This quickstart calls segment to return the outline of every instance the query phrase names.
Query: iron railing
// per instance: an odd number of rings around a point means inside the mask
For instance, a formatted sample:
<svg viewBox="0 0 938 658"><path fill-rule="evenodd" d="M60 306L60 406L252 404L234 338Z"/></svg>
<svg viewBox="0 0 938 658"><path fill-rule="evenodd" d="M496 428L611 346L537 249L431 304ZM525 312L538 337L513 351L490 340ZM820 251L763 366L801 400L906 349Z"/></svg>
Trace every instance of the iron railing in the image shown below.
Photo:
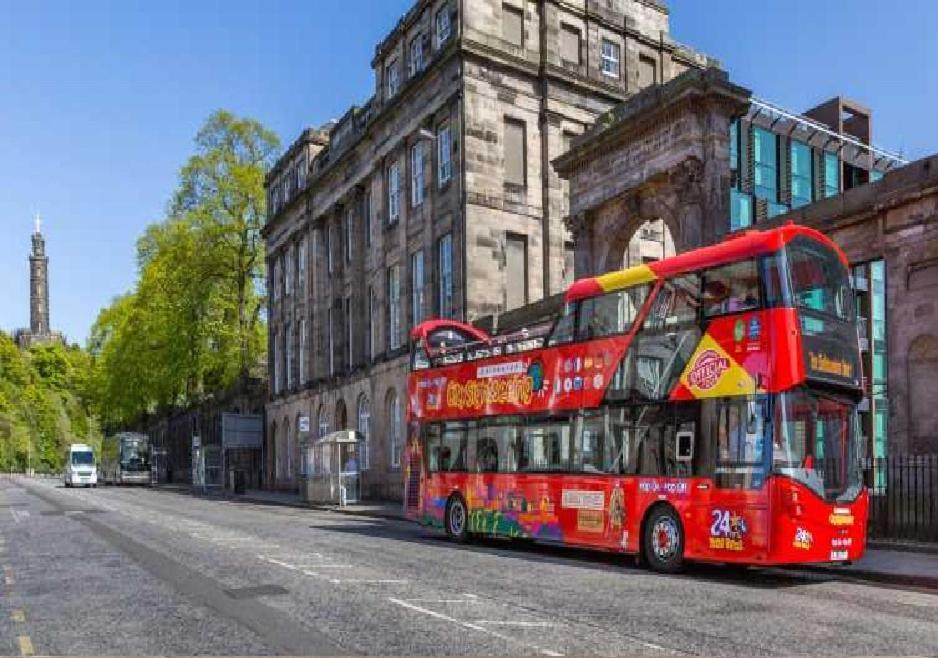
<svg viewBox="0 0 938 658"><path fill-rule="evenodd" d="M920 455L892 455L880 458L864 460L864 478L870 494L868 533L871 539L925 542L938 542L938 454Z"/></svg>

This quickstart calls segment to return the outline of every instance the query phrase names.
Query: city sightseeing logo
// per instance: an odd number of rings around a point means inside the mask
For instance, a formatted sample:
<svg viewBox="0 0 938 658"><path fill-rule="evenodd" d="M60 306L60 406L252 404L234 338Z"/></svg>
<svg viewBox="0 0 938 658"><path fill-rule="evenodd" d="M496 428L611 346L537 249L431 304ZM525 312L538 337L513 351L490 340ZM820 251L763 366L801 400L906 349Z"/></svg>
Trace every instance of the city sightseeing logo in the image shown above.
<svg viewBox="0 0 938 658"><path fill-rule="evenodd" d="M707 349L700 354L688 375L688 381L691 386L700 390L707 390L711 389L715 386L724 372L729 369L730 365L729 359L721 355L715 350L711 349Z"/></svg>

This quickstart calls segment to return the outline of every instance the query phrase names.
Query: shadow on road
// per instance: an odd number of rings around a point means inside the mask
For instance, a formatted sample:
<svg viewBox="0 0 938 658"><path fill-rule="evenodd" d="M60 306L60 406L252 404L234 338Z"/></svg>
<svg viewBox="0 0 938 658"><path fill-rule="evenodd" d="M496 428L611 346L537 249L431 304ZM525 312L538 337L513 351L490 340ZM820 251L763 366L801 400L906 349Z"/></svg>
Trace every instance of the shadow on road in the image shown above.
<svg viewBox="0 0 938 658"><path fill-rule="evenodd" d="M309 526L317 531L376 537L425 545L441 545L441 549L488 554L510 559L577 567L614 573L652 573L637 565L635 556L587 549L525 539L512 539L481 537L465 544L455 544L442 534L420 526L372 519L364 519L351 523L324 523ZM728 564L691 563L687 565L683 573L671 576L659 575L664 578L689 578L764 590L773 590L810 584L819 584L831 579L812 574L803 575Z"/></svg>

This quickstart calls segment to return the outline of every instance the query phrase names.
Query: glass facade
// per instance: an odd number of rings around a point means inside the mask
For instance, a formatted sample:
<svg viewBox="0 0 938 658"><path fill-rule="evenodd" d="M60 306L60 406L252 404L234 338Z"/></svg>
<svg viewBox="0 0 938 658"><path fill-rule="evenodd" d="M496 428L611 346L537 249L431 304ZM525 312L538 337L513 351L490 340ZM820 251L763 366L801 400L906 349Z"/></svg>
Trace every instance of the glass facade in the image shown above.
<svg viewBox="0 0 938 658"><path fill-rule="evenodd" d="M824 152L824 194L825 198L835 196L840 193L840 163L836 154Z"/></svg>
<svg viewBox="0 0 938 658"><path fill-rule="evenodd" d="M731 230L738 230L752 225L752 199L750 195L741 192L737 189L733 188L731 191Z"/></svg>
<svg viewBox="0 0 938 658"><path fill-rule="evenodd" d="M756 197L774 203L778 203L778 151L777 147L778 139L776 135L762 128L754 128L753 132L754 162L754 193Z"/></svg>
<svg viewBox="0 0 938 658"><path fill-rule="evenodd" d="M806 144L792 140L790 150L791 172L791 202L792 208L796 208L813 203L813 172L811 148Z"/></svg>
<svg viewBox="0 0 938 658"><path fill-rule="evenodd" d="M860 423L870 458L880 459L886 456L888 441L887 351L886 320L886 286L884 261L878 260L858 265L853 268L856 293L858 319L866 398L860 408ZM882 492L886 484L886 476L884 468L877 467L874 472L873 490Z"/></svg>

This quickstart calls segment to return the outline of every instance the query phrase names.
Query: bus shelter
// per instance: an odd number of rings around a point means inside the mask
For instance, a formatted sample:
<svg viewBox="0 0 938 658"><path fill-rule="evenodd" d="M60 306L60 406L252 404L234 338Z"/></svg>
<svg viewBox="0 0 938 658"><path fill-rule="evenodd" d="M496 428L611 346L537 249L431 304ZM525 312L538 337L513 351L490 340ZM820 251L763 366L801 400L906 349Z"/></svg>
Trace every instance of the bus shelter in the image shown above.
<svg viewBox="0 0 938 658"><path fill-rule="evenodd" d="M303 490L304 501L312 503L344 505L360 502L359 438L357 432L350 430L344 430L331 433L319 439L303 443L303 458L306 465Z"/></svg>

